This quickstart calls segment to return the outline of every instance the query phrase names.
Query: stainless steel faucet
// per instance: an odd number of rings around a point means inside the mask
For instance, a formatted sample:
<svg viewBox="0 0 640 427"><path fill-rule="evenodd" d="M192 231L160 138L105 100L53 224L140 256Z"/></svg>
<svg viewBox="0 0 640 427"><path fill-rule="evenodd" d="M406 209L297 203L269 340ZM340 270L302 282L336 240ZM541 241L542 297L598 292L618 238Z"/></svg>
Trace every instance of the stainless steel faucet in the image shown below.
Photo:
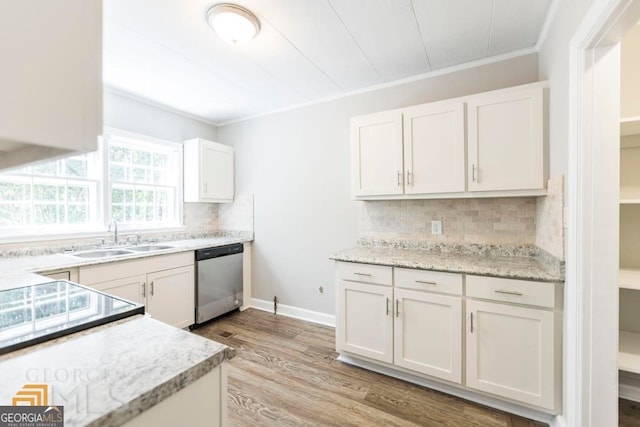
<svg viewBox="0 0 640 427"><path fill-rule="evenodd" d="M112 219L111 220L108 226L108 232L111 232L111 227L113 224L114 228L114 242L117 246L118 242L118 228L116 220Z"/></svg>

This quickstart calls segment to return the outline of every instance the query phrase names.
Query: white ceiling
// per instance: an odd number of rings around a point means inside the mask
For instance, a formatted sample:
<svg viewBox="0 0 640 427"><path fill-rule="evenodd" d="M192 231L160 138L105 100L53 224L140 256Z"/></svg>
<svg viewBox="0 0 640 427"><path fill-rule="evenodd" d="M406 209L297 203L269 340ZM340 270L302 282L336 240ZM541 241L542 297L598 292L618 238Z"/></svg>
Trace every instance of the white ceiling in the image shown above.
<svg viewBox="0 0 640 427"><path fill-rule="evenodd" d="M262 22L259 36L246 45L232 46L222 42L208 26L205 17L206 11L217 0L104 0L104 82L107 87L218 124L394 81L469 62L518 51L534 50L549 12L552 0L239 0L234 2L252 10Z"/></svg>

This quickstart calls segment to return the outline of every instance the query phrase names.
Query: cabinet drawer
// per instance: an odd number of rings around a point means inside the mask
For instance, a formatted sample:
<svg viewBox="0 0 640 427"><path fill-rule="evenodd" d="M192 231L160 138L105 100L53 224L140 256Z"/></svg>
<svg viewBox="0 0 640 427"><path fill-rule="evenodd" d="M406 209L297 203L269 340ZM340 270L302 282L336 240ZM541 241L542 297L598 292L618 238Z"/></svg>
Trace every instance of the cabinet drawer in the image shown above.
<svg viewBox="0 0 640 427"><path fill-rule="evenodd" d="M433 271L402 268L395 268L395 287L401 288L430 291L458 295L462 295L462 274Z"/></svg>
<svg viewBox="0 0 640 427"><path fill-rule="evenodd" d="M392 285L392 267L386 266L367 264L341 262L337 262L336 270L337 278L340 279L355 282L367 283L390 286Z"/></svg>
<svg viewBox="0 0 640 427"><path fill-rule="evenodd" d="M499 278L467 275L466 282L466 296L471 297L513 303L530 305L553 308L559 303L559 299L556 295L556 285L553 283Z"/></svg>

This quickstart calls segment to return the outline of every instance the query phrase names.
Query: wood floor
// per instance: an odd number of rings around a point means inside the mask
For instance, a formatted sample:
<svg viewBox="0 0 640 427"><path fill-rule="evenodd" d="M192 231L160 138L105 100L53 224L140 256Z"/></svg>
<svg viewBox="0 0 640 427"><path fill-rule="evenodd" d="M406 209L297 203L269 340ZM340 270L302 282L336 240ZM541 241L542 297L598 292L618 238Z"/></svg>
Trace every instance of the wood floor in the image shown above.
<svg viewBox="0 0 640 427"><path fill-rule="evenodd" d="M253 309L238 312L194 331L199 334L235 348L238 354L229 362L228 395L228 417L230 426L419 426L536 427L546 425L408 383L345 364L336 360L337 354L334 350L334 329Z"/></svg>

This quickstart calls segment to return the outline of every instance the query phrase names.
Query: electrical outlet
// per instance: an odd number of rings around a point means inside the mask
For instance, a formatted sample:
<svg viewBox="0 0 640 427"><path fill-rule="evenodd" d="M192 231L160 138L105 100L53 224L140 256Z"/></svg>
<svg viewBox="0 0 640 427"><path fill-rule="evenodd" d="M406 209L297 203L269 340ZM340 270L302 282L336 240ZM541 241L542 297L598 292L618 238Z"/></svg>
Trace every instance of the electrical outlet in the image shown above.
<svg viewBox="0 0 640 427"><path fill-rule="evenodd" d="M324 293L324 289L323 286L320 286L319 289L319 293L322 294Z"/></svg>
<svg viewBox="0 0 640 427"><path fill-rule="evenodd" d="M431 234L434 235L442 235L442 221L440 220L434 220L432 221L431 222Z"/></svg>

